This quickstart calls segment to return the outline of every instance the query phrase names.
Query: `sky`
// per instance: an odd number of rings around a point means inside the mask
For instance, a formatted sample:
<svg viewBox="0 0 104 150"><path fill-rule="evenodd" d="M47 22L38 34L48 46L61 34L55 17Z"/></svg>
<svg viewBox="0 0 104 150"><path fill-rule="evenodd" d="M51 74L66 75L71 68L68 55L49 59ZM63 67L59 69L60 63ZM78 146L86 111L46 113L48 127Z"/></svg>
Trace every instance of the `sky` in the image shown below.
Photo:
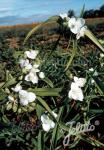
<svg viewBox="0 0 104 150"><path fill-rule="evenodd" d="M85 8L88 10L91 9L95 9L99 8L103 3L104 5L104 0L0 0L0 25L11 25L24 23L28 23L44 21L45 20L49 17L53 15L58 15L61 13L65 13L69 10L72 9L75 11L76 15L78 15L80 11L84 4L85 4Z"/></svg>

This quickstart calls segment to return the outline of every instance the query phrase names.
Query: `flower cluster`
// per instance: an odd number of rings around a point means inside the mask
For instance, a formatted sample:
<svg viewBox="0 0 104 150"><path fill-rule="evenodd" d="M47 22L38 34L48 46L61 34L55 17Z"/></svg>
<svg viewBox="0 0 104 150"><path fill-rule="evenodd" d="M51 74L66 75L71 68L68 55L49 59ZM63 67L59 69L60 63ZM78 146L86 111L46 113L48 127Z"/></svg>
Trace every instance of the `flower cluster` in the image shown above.
<svg viewBox="0 0 104 150"><path fill-rule="evenodd" d="M30 64L30 60L35 60L38 54L38 51L36 50L32 50L30 51L26 51L24 54L26 55L24 57L26 58L22 59L24 58L20 59L19 63L23 71L26 75L25 76L25 80L33 83L34 84L38 83L39 77L38 79L38 75L42 80L45 76L43 72L40 72L39 67L38 69L39 65L38 63L33 63L31 62Z"/></svg>
<svg viewBox="0 0 104 150"><path fill-rule="evenodd" d="M84 97L83 92L81 88L84 87L85 83L86 83L86 79L84 78L82 78L74 77L74 82L71 83L71 88L68 94L68 97L71 99L82 101L83 101Z"/></svg>
<svg viewBox="0 0 104 150"><path fill-rule="evenodd" d="M74 18L76 17L69 18L67 14L60 14L60 17L67 22L68 27L69 27L71 32L75 34L76 34L76 38L79 39L81 37L83 37L85 32L87 28L87 26L85 26L85 20L82 18Z"/></svg>
<svg viewBox="0 0 104 150"><path fill-rule="evenodd" d="M37 84L39 79L38 76L42 79L46 77L45 76L43 72L40 72L39 67L38 69L39 65L39 64L33 62L32 60L35 60L38 54L38 51L36 50L33 50L29 51L25 51L24 56L24 58L20 59L19 63L21 68L22 68L23 74L25 74L24 80L30 82L32 82L32 84ZM22 85L21 87L21 83L18 83L16 86L11 88L13 92L18 93L19 97L19 103L23 106L25 106L34 101L35 101L36 97L36 94L32 92L28 92L27 90L23 90ZM11 101L15 101L15 100L14 96L9 95L8 98ZM17 99L16 102L18 103Z"/></svg>

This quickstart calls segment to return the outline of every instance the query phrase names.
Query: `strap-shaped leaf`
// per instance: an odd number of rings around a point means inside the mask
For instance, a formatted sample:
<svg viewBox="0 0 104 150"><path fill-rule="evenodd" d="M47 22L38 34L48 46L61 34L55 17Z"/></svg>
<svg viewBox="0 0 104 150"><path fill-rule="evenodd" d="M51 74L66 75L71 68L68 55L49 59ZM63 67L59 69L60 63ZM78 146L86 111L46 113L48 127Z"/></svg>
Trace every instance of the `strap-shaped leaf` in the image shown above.
<svg viewBox="0 0 104 150"><path fill-rule="evenodd" d="M98 87L99 94L103 95L104 93L104 84L98 79L99 78L94 76L93 78L95 82L97 89Z"/></svg>
<svg viewBox="0 0 104 150"><path fill-rule="evenodd" d="M54 87L53 83L52 82L49 78L46 77L42 80L45 82L52 88Z"/></svg>
<svg viewBox="0 0 104 150"><path fill-rule="evenodd" d="M53 23L53 22L57 22L58 21L60 17L58 16L52 16L54 17L50 17L49 19L42 23L38 25L29 32L26 37L23 43L24 45L28 39L29 39L31 35L35 33L40 29L44 27Z"/></svg>
<svg viewBox="0 0 104 150"><path fill-rule="evenodd" d="M34 89L30 88L27 90L33 92L38 96L59 96L60 91L61 93L62 88L36 88Z"/></svg>
<svg viewBox="0 0 104 150"><path fill-rule="evenodd" d="M88 28L85 32L85 35L95 43L95 45L97 45L104 53L104 48L101 44L93 34Z"/></svg>

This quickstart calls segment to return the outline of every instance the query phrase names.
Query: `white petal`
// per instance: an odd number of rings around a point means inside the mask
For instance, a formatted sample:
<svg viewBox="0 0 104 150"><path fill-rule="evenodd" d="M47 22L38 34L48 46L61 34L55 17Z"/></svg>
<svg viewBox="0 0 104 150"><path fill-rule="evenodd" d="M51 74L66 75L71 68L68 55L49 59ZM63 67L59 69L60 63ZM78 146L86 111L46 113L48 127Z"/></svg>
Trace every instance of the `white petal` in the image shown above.
<svg viewBox="0 0 104 150"><path fill-rule="evenodd" d="M49 119L48 115L44 114L42 116L41 114L41 119L42 123L46 123L45 124L47 123L47 119L48 121Z"/></svg>
<svg viewBox="0 0 104 150"><path fill-rule="evenodd" d="M86 21L82 18L78 18L76 22L76 26L79 28L82 28L84 26L85 22Z"/></svg>
<svg viewBox="0 0 104 150"><path fill-rule="evenodd" d="M71 89L75 89L79 87L78 86L75 82L72 82L71 85Z"/></svg>
<svg viewBox="0 0 104 150"><path fill-rule="evenodd" d="M24 106L28 105L28 100L22 99L20 99L20 104Z"/></svg>
<svg viewBox="0 0 104 150"><path fill-rule="evenodd" d="M43 79L45 78L45 76L44 72L40 72L39 75L40 78Z"/></svg>
<svg viewBox="0 0 104 150"><path fill-rule="evenodd" d="M36 97L36 95L32 92L28 92L24 90L20 90L22 91L19 91L19 96L21 105L23 103L24 106L26 102L26 106L29 102L31 102L35 101Z"/></svg>
<svg viewBox="0 0 104 150"><path fill-rule="evenodd" d="M29 64L24 68L27 70L28 70L32 69L32 65L30 64Z"/></svg>
<svg viewBox="0 0 104 150"><path fill-rule="evenodd" d="M26 82L27 81L30 81L30 77L28 73L25 77Z"/></svg>
<svg viewBox="0 0 104 150"><path fill-rule="evenodd" d="M19 63L21 67L21 68L25 67L29 64L29 60L27 59L20 59Z"/></svg>
<svg viewBox="0 0 104 150"><path fill-rule="evenodd" d="M51 128L49 124L42 124L43 130L47 132L49 132L49 131Z"/></svg>
<svg viewBox="0 0 104 150"><path fill-rule="evenodd" d="M83 37L87 28L85 25L84 28L83 26L77 34L76 37L78 39L81 37Z"/></svg>
<svg viewBox="0 0 104 150"><path fill-rule="evenodd" d="M19 93L19 98L23 100L27 99L28 93L26 90L20 90Z"/></svg>
<svg viewBox="0 0 104 150"><path fill-rule="evenodd" d="M83 97L84 98L82 90L79 88L75 88L77 89L71 89L68 94L68 97L71 99L83 101Z"/></svg>
<svg viewBox="0 0 104 150"><path fill-rule="evenodd" d="M50 125L52 129L53 128L55 127L55 123L52 121Z"/></svg>
<svg viewBox="0 0 104 150"><path fill-rule="evenodd" d="M31 80L32 83L34 84L38 83L38 76L36 75L35 74Z"/></svg>
<svg viewBox="0 0 104 150"><path fill-rule="evenodd" d="M27 96L28 102L32 102L35 101L36 97L35 93L31 92L28 92L28 98Z"/></svg>
<svg viewBox="0 0 104 150"><path fill-rule="evenodd" d="M74 77L74 82L77 82L79 78L75 76Z"/></svg>
<svg viewBox="0 0 104 150"><path fill-rule="evenodd" d="M35 74L31 72L25 76L25 80L27 81L31 81L33 84L38 83L38 76Z"/></svg>
<svg viewBox="0 0 104 150"><path fill-rule="evenodd" d="M30 51L25 51L26 56L31 59L35 59L39 52L36 50L32 50Z"/></svg>
<svg viewBox="0 0 104 150"><path fill-rule="evenodd" d="M38 70L39 64L34 64L31 70L31 72L36 73L36 72L40 72L39 68Z"/></svg>
<svg viewBox="0 0 104 150"><path fill-rule="evenodd" d="M71 28L72 28L72 26L76 24L76 18L73 17L69 19L71 20L68 21L68 27Z"/></svg>
<svg viewBox="0 0 104 150"><path fill-rule="evenodd" d="M10 88L15 92L20 92L18 91L22 90L22 86L19 84L18 84L14 87L16 88Z"/></svg>
<svg viewBox="0 0 104 150"><path fill-rule="evenodd" d="M85 83L86 83L86 79L84 78L79 78L79 81L78 79L77 83L79 87L84 87Z"/></svg>

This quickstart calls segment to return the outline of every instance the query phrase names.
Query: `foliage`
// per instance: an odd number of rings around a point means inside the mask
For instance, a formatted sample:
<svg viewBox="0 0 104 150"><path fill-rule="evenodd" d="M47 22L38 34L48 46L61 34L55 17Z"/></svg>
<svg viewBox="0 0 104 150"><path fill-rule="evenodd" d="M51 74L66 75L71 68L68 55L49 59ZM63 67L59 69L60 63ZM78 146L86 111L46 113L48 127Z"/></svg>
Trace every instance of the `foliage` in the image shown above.
<svg viewBox="0 0 104 150"><path fill-rule="evenodd" d="M11 149L15 147L19 149L29 150L34 149L43 150L47 150L76 149L78 148L83 149L87 146L89 149L93 147L99 149L104 148L103 139L104 141L103 129L99 126L103 126L103 118L104 112L103 108L104 100L104 57L100 57L104 50L103 46L88 28L85 33L86 37L90 39L97 47L92 48L92 44L87 48L90 49L86 52L84 49L85 45L78 40L71 33L68 43L67 49L64 49L58 45L63 32L64 25L65 25L63 21L58 15L49 19L44 23L40 24L30 31L25 40L25 44L28 39L33 34L40 32L47 24L49 25L56 22L60 28L60 35L57 41L50 46L47 51L42 48L34 46L31 48L38 48L39 52L39 55L36 61L40 62L40 70L44 72L46 77L42 80L39 80L39 83L37 85L33 85L32 83L21 80L21 75L24 76L18 63L19 59L23 57L23 53L29 49L28 44L20 49L19 48L7 49L5 47L5 50L0 57L3 65L0 65L0 72L2 75L0 81L0 134L0 149ZM12 93L13 95L11 88L21 81L24 88L31 92L35 92L37 98L35 103L33 102L26 106L22 106L13 102L8 105L8 95ZM68 93L70 89L74 76L86 78L86 83L83 88L84 98L83 102L68 98ZM55 127L48 132L45 132L42 128L41 116L45 113L55 122ZM77 122L80 122L82 125L88 122L95 126L95 130L91 132L80 133L80 132L74 132ZM70 127L72 130L72 135L68 137L70 137L70 142L63 146L63 141L69 132ZM57 118L54 118L53 111L58 114ZM5 61L10 62L8 67ZM71 127L71 123L74 121L75 124ZM14 95L18 98L18 93ZM94 71L90 71L91 67ZM95 76L95 71L97 73Z"/></svg>

